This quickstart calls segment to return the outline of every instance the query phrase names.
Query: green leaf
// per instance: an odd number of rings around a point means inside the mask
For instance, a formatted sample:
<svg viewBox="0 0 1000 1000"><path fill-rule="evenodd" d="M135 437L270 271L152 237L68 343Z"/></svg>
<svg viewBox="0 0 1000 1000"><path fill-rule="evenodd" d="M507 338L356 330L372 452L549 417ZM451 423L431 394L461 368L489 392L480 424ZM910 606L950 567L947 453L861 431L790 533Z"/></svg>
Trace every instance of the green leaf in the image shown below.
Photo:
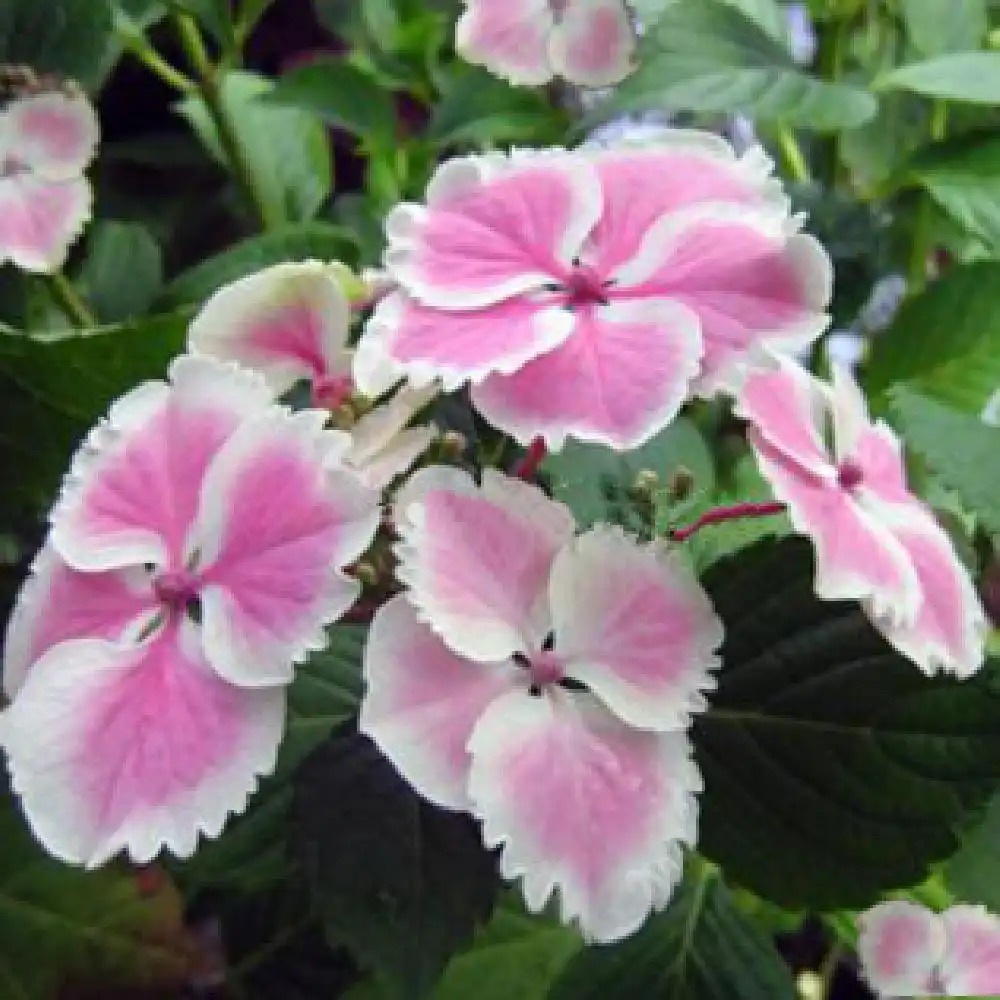
<svg viewBox="0 0 1000 1000"><path fill-rule="evenodd" d="M233 44L233 23L229 0L168 0L170 5L195 17L199 23L203 27L226 49Z"/></svg>
<svg viewBox="0 0 1000 1000"><path fill-rule="evenodd" d="M949 52L979 49L988 29L988 13L986 0L952 0L944 11L939 0L902 0L903 15L909 37L920 54L930 57Z"/></svg>
<svg viewBox="0 0 1000 1000"><path fill-rule="evenodd" d="M396 133L396 109L390 93L384 89L369 75L343 59L323 58L291 70L282 76L272 91L265 96L266 103L312 112L330 125L347 130L367 143L377 147L390 144Z"/></svg>
<svg viewBox="0 0 1000 1000"><path fill-rule="evenodd" d="M892 386L903 385L964 410L979 413L1000 382L1000 263L982 262L954 268L920 295L905 302L890 327L874 340L865 375L865 385L877 406L884 403L884 395Z"/></svg>
<svg viewBox="0 0 1000 1000"><path fill-rule="evenodd" d="M270 224L307 220L315 215L332 190L332 164L325 128L314 115L296 109L270 106L260 99L274 90L274 82L248 72L234 71L224 75L221 88L222 102L253 175L254 188ZM189 96L176 105L178 112L190 123L210 152L219 162L225 164L216 127L200 96Z"/></svg>
<svg viewBox="0 0 1000 1000"><path fill-rule="evenodd" d="M442 96L434 108L426 137L440 145L466 145L488 147L514 142L538 145L555 144L564 136L568 123L565 113L556 108L539 90L512 86L483 69L455 62L442 82Z"/></svg>
<svg viewBox="0 0 1000 1000"><path fill-rule="evenodd" d="M4 0L0 5L0 64L28 65L38 73L52 73L75 80L88 89L95 89L103 76L105 55L112 42L112 13L110 0Z"/></svg>
<svg viewBox="0 0 1000 1000"><path fill-rule="evenodd" d="M289 225L265 234L247 239L183 272L169 283L157 301L159 308L171 308L181 305L201 303L221 287L247 275L277 263L315 259L326 261L340 260L353 265L357 252L355 237L344 227L321 222L311 222Z"/></svg>
<svg viewBox="0 0 1000 1000"><path fill-rule="evenodd" d="M147 229L140 224L98 219L88 233L87 252L79 276L82 295L103 323L120 322L147 312L163 284L163 266L160 248Z"/></svg>
<svg viewBox="0 0 1000 1000"><path fill-rule="evenodd" d="M944 870L945 879L949 888L959 901L984 905L993 912L1000 912L1000 795L992 800L981 823L968 834L960 850L949 860Z"/></svg>
<svg viewBox="0 0 1000 1000"><path fill-rule="evenodd" d="M609 519L617 523L628 523L628 492L640 472L651 471L657 474L661 486L666 487L675 473L683 468L693 475L693 495L709 495L714 488L714 468L712 456L702 435L690 420L680 417L641 448L628 452L619 452L604 446L571 441L559 452L549 456L543 467L550 480L554 497L569 505L581 528Z"/></svg>
<svg viewBox="0 0 1000 1000"><path fill-rule="evenodd" d="M884 891L921 882L930 866L957 850L960 830L1000 786L1000 699L986 674L965 682L929 679L885 643L853 602L823 602L814 597L811 544L800 538L775 542L765 541L711 567L703 581L725 626L724 665L708 711L694 722L693 739L706 790L701 797L700 851L720 865L729 878L782 907L818 910L867 907Z"/></svg>
<svg viewBox="0 0 1000 1000"><path fill-rule="evenodd" d="M831 130L856 126L873 117L878 106L873 95L853 85L824 82L798 69L785 46L773 38L744 13L720 0L676 0L642 40L637 58L639 69L616 89L612 97L597 108L596 114L603 120L625 111L652 108L731 114L738 111L764 121L778 121L808 129Z"/></svg>
<svg viewBox="0 0 1000 1000"><path fill-rule="evenodd" d="M96 329L35 337L0 329L0 467L12 470L0 495L0 523L9 523L11 518L41 515L51 502L59 482L79 441L116 398L145 379L162 377L170 359L182 350L188 314L171 314Z"/></svg>
<svg viewBox="0 0 1000 1000"><path fill-rule="evenodd" d="M471 940L475 926L489 915L497 885L492 857L483 848L478 827L468 815L437 809L419 797L366 737L343 731L318 748L303 765L295 784L293 841L297 858L309 880L332 943L345 945L375 976L390 998L417 1000L429 995L449 958Z"/></svg>
<svg viewBox="0 0 1000 1000"><path fill-rule="evenodd" d="M920 457L943 484L956 492L967 509L976 514L988 530L1000 533L1000 428L986 425L977 416L959 412L933 399L926 398L902 385L890 393L890 412L908 447Z"/></svg>
<svg viewBox="0 0 1000 1000"><path fill-rule="evenodd" d="M905 65L879 76L872 84L875 90L904 90L935 98L975 103L1000 104L1000 52L963 52L943 55L923 61Z"/></svg>
<svg viewBox="0 0 1000 1000"><path fill-rule="evenodd" d="M974 134L929 149L914 160L907 171L909 180L923 187L958 225L987 244L996 255L1000 255L1000 143L992 132Z"/></svg>
<svg viewBox="0 0 1000 1000"><path fill-rule="evenodd" d="M766 934L734 905L733 898L717 873L693 860L669 907L661 914L652 917L637 934L616 946L587 949L571 962L550 993L549 1000L634 1000L639 997L671 1000L795 1000L796 993L790 972Z"/></svg>
<svg viewBox="0 0 1000 1000"><path fill-rule="evenodd" d="M183 928L182 902L167 882L151 896L141 896L134 875L110 867L94 873L66 866L47 856L31 837L11 798L6 794L0 801L0 932L0 994L7 1000L51 1000L61 983L100 985L110 996L117 986L152 987L180 986L192 970L195 954Z"/></svg>

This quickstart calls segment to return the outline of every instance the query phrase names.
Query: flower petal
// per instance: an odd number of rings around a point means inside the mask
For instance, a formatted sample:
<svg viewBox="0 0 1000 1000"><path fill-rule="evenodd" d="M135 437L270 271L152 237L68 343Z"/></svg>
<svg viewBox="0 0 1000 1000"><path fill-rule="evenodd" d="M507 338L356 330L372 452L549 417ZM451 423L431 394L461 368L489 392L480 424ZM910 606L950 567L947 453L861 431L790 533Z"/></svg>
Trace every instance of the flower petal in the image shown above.
<svg viewBox="0 0 1000 1000"><path fill-rule="evenodd" d="M383 299L372 316L359 345L354 372L360 390L370 395L378 395L405 374L416 386L426 386L439 378L447 392L458 388L468 380L479 381L491 373L516 371L529 361L563 343L575 328L573 315L549 298L520 296L477 310L448 311L421 305L401 292Z"/></svg>
<svg viewBox="0 0 1000 1000"><path fill-rule="evenodd" d="M689 394L692 379L698 374L702 347L697 318L690 310L669 300L617 301L578 313L575 331L561 346L527 362L516 374L491 376L473 388L473 402L486 419L525 445L540 435L552 451L561 448L567 435L625 450L637 447L672 420Z"/></svg>
<svg viewBox="0 0 1000 1000"><path fill-rule="evenodd" d="M68 94L60 92L44 92L21 97L8 104L3 116L6 141L18 159L30 167L32 172L47 180L54 181L70 180L82 173L94 157L99 139L99 124L94 108L83 94Z"/></svg>
<svg viewBox="0 0 1000 1000"><path fill-rule="evenodd" d="M945 955L946 935L944 926L939 917L922 906L905 901L892 901L877 905L858 917L859 936L858 951L867 981L879 994L903 996L923 995L932 991L936 967Z"/></svg>
<svg viewBox="0 0 1000 1000"><path fill-rule="evenodd" d="M634 32L623 0L569 0L560 19L552 31L549 42L549 55L552 67L557 73L573 84L588 87L604 87L618 83L632 71L636 41Z"/></svg>
<svg viewBox="0 0 1000 1000"><path fill-rule="evenodd" d="M68 563L83 571L149 563L177 570L184 559L188 533L196 512L205 471L215 454L244 418L269 406L271 394L261 379L252 373L209 359L183 356L170 366L170 383L151 382L141 385L113 404L106 422L98 427L77 453L52 516L53 544Z"/></svg>
<svg viewBox="0 0 1000 1000"><path fill-rule="evenodd" d="M712 673L721 663L716 653L723 640L723 627L708 598L680 554L652 546L641 546L619 529L604 525L592 529L561 550L555 561L549 585L556 651L567 675L581 681L627 724L658 731L687 729L692 715L705 709L704 692L716 686Z"/></svg>
<svg viewBox="0 0 1000 1000"><path fill-rule="evenodd" d="M487 469L478 490L468 478L460 489L431 489L415 500L412 489L401 508L398 579L410 587L408 596L420 615L456 653L485 662L500 661L516 651L527 652L540 648L549 630L547 588L550 570L557 551L573 536L573 517L564 505L551 500L538 488ZM434 483L436 475L433 469L414 476Z"/></svg>
<svg viewBox="0 0 1000 1000"><path fill-rule="evenodd" d="M223 287L208 300L190 327L189 342L192 352L239 363L259 371L277 395L286 392L301 378L319 379L350 374L351 355L347 347L351 308L343 289L328 266L317 261L277 264Z"/></svg>
<svg viewBox="0 0 1000 1000"><path fill-rule="evenodd" d="M427 206L404 204L395 209L386 220L388 246L385 256L387 268L411 296L428 305L455 310L478 309L542 287L569 267L601 213L601 192L597 174L585 158L557 150L504 155L494 154L454 159L441 166L428 186Z"/></svg>
<svg viewBox="0 0 1000 1000"><path fill-rule="evenodd" d="M164 847L180 857L194 853L200 833L217 837L229 813L242 811L260 776L272 771L284 723L283 691L245 691L227 684L208 669L201 656L194 628L171 625L142 646L123 648L99 639L79 639L55 646L34 665L17 697L0 720L0 736L6 749L12 783L35 834L50 853L67 862L98 866L124 849L135 863L150 862Z"/></svg>
<svg viewBox="0 0 1000 1000"><path fill-rule="evenodd" d="M941 916L948 939L947 951L942 967L942 979L947 996L975 996L986 997L1000 995L1000 918L988 913L983 906L956 905Z"/></svg>
<svg viewBox="0 0 1000 1000"><path fill-rule="evenodd" d="M731 376L734 367L762 345L788 352L806 347L820 335L829 323L825 310L831 298L833 265L822 246L811 236L790 233L790 223L782 216L733 205L703 204L664 216L650 229L635 256L617 270L618 294L666 297L688 306L700 318L705 350L699 392L711 395Z"/></svg>
<svg viewBox="0 0 1000 1000"><path fill-rule="evenodd" d="M107 572L81 573L70 568L50 545L46 545L34 560L30 576L22 588L7 626L3 647L3 689L8 698L12 698L20 688L32 664L51 648L68 639L94 637L115 641L138 636L155 611L148 573L140 567Z"/></svg>
<svg viewBox="0 0 1000 1000"><path fill-rule="evenodd" d="M535 85L547 83L553 75L548 56L548 38L554 22L548 0L512 0L502 3L491 0L465 0L467 9L457 24L455 46L459 55L470 63L481 65L514 84Z"/></svg>
<svg viewBox="0 0 1000 1000"><path fill-rule="evenodd" d="M518 672L513 663L477 663L455 655L429 627L418 621L415 610L402 595L385 604L375 615L365 650L366 693L361 708L358 728L369 736L418 793L444 809L469 810L467 783L471 760L465 748L473 727L490 703L518 683Z"/></svg>
<svg viewBox="0 0 1000 1000"><path fill-rule="evenodd" d="M901 623L873 615L873 622L892 645L930 675L941 669L964 680L976 673L984 664L986 643L990 628L985 612L969 574L958 558L949 537L930 511L913 501L908 507L886 508L889 526L911 560L920 584L921 595L915 620Z"/></svg>
<svg viewBox="0 0 1000 1000"><path fill-rule="evenodd" d="M697 824L696 794L702 787L686 733L650 733L628 728L590 697L553 689L535 698L524 690L504 695L490 705L474 729L468 746L473 759L468 788L488 846L502 847L501 872L508 879L520 878L527 907L537 913L558 889L563 920L577 920L586 938L601 942L615 941L638 929L650 913L666 906L682 870L682 844L694 844Z"/></svg>
<svg viewBox="0 0 1000 1000"><path fill-rule="evenodd" d="M325 415L317 410L292 413L277 407L243 424L220 451L205 475L194 538L202 579L203 642L209 662L227 681L251 687L285 683L293 678L293 663L326 645L325 626L339 618L357 598L360 586L341 571L368 547L379 525L378 494L365 488L338 463L349 442L345 434L323 430Z"/></svg>
<svg viewBox="0 0 1000 1000"><path fill-rule="evenodd" d="M92 192L88 181L83 176L59 181L49 181L28 172L0 178L0 264L9 259L17 268L36 273L52 273L61 267L71 246L92 214Z"/></svg>
<svg viewBox="0 0 1000 1000"><path fill-rule="evenodd" d="M759 467L778 499L784 501L795 529L813 540L816 557L815 589L819 597L829 600L865 600L872 615L897 621L912 621L917 609L920 593L917 575L905 550L886 523L883 514L874 515L857 499L834 481L820 479L801 470L798 465L768 444L752 427L747 435L756 454Z"/></svg>

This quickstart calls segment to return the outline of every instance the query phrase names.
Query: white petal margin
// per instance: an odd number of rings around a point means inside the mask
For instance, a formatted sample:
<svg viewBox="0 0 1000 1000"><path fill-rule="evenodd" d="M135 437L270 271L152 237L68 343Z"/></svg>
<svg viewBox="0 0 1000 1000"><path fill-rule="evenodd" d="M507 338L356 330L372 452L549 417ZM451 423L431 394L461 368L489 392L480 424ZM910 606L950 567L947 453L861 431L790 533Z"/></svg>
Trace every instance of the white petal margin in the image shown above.
<svg viewBox="0 0 1000 1000"><path fill-rule="evenodd" d="M623 0L571 0L565 6L565 11L553 29L549 39L549 56L553 70L569 82L584 87L607 87L621 82L634 68L633 60L636 44L635 34Z"/></svg>
<svg viewBox="0 0 1000 1000"><path fill-rule="evenodd" d="M617 715L629 725L659 731L687 729L692 715L706 708L704 693L716 687L713 673L721 663L717 652L724 639L723 625L704 590L680 553L657 545L640 545L618 528L601 525L575 539L557 555L549 588L557 653L568 675L582 682Z"/></svg>
<svg viewBox="0 0 1000 1000"><path fill-rule="evenodd" d="M189 328L189 345L191 352L239 363L260 372L277 395L287 391L300 379L350 372L352 355L347 348L350 322L350 304L333 268L321 262L313 260L278 264L238 280L220 289L207 301Z"/></svg>
<svg viewBox="0 0 1000 1000"><path fill-rule="evenodd" d="M965 997L994 997L1000 994L1000 917L990 913L983 906L969 905L955 905L941 916L948 938L948 945L942 969L942 984L948 996Z"/></svg>
<svg viewBox="0 0 1000 1000"><path fill-rule="evenodd" d="M471 759L465 749L474 726L490 703L520 683L520 673L513 663L493 664L476 663L454 654L429 627L418 621L414 610L402 596L392 599L376 613L366 645L364 663L366 693L361 706L359 729L368 735L418 793L435 804L451 810L470 810L467 785Z"/></svg>
<svg viewBox="0 0 1000 1000"><path fill-rule="evenodd" d="M284 726L284 690L246 691L224 683L204 663L193 628L169 628L142 646L125 648L97 639L74 640L54 647L35 664L14 703L0 716L0 738L5 748L12 782L32 830L48 851L65 862L97 867L124 850L135 863L151 862L163 848L182 858L194 853L200 835L218 837L229 814L243 811L261 776L272 772Z"/></svg>
<svg viewBox="0 0 1000 1000"><path fill-rule="evenodd" d="M326 645L325 627L343 615L357 598L361 585L342 571L370 545L380 522L379 493L365 488L341 463L350 441L346 433L324 430L325 414L312 409L293 413L275 405L269 412L244 423L219 452L204 478L199 513L190 543L191 559L196 561L204 583L201 593L203 640L210 664L230 682L251 687L288 683L293 677L293 665Z"/></svg>
<svg viewBox="0 0 1000 1000"><path fill-rule="evenodd" d="M468 788L488 846L502 848L501 873L507 879L520 879L527 908L539 912L554 894L558 894L563 921L576 921L587 940L612 943L636 931L650 914L667 906L682 871L682 845L696 842L697 799L702 784L686 732L650 733L628 728L590 696L553 688L537 698L523 690L505 695L491 704L472 733L468 748L473 758Z"/></svg>
<svg viewBox="0 0 1000 1000"><path fill-rule="evenodd" d="M922 906L906 901L890 901L878 905L861 914L856 920L859 931L858 951L866 981L883 996L916 996L927 992L946 951L947 935L940 917Z"/></svg>
<svg viewBox="0 0 1000 1000"><path fill-rule="evenodd" d="M34 173L47 180L60 181L71 179L81 174L95 156L99 139L99 123L94 107L82 93L69 94L58 91L25 95L11 102L4 113L0 129L7 131L6 142L8 149L29 166Z"/></svg>
<svg viewBox="0 0 1000 1000"><path fill-rule="evenodd" d="M571 513L563 504L550 500L539 488L490 470L484 471L482 487L476 488L470 478L447 471L443 479L458 482L459 488L436 488L441 473L432 469L421 472L399 500L400 509L397 578L410 588L407 595L422 621L426 621L457 654L485 662L500 661L515 652L529 653L540 648L550 628L547 587L552 563L558 550L571 538L575 527ZM425 490L419 499L413 500L415 490Z"/></svg>

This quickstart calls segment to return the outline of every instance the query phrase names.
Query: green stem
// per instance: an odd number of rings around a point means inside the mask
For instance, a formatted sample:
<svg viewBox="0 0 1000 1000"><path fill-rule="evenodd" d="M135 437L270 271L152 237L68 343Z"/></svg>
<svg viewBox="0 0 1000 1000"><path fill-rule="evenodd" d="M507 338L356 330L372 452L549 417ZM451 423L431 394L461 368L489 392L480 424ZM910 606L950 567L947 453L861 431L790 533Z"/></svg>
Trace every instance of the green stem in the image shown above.
<svg viewBox="0 0 1000 1000"><path fill-rule="evenodd" d="M823 1000L828 1000L831 996L833 983L842 955L842 950L840 944L835 944L830 950L825 957L819 971L822 987L822 994Z"/></svg>
<svg viewBox="0 0 1000 1000"><path fill-rule="evenodd" d="M65 314L80 328L90 328L98 325L97 319L91 310L70 282L60 270L48 276L50 288L58 304Z"/></svg>
<svg viewBox="0 0 1000 1000"><path fill-rule="evenodd" d="M252 172L234 125L225 107L218 70L212 62L197 24L189 15L179 14L174 18L181 44L192 66L199 78L197 89L212 121L219 139L219 144L227 165L246 201L257 216L265 229L275 228L283 221L274 215L265 201L259 195Z"/></svg>
<svg viewBox="0 0 1000 1000"><path fill-rule="evenodd" d="M809 167L801 148L792 131L786 126L780 126L777 131L776 136L783 163L787 171L794 181L804 184L810 183L811 175Z"/></svg>
<svg viewBox="0 0 1000 1000"><path fill-rule="evenodd" d="M944 141L947 136L948 126L948 106L946 101L938 99L933 102L930 127L932 141L939 142Z"/></svg>
<svg viewBox="0 0 1000 1000"><path fill-rule="evenodd" d="M928 260L932 242L933 206L929 196L921 194L916 210L907 280L909 295L917 294L925 288L927 279Z"/></svg>
<svg viewBox="0 0 1000 1000"><path fill-rule="evenodd" d="M198 88L194 80L181 72L162 58L158 52L149 45L144 37L126 31L119 31L116 36L123 48L130 53L167 85L185 94L196 92Z"/></svg>

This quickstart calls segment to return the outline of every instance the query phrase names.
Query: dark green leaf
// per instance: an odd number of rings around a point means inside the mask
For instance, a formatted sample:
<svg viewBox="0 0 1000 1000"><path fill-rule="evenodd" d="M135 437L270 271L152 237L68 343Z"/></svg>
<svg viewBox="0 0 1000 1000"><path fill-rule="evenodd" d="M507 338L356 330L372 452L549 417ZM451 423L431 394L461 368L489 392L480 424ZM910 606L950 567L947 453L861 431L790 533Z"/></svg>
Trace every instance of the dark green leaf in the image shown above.
<svg viewBox="0 0 1000 1000"><path fill-rule="evenodd" d="M168 0L172 6L195 17L201 26L205 29L225 48L231 47L233 40L233 23L229 0Z"/></svg>
<svg viewBox="0 0 1000 1000"><path fill-rule="evenodd" d="M3 0L0 4L0 64L28 65L38 73L52 73L76 80L89 89L95 88L103 76L105 56L112 42L112 15L110 0Z"/></svg>
<svg viewBox="0 0 1000 1000"><path fill-rule="evenodd" d="M332 190L332 165L325 128L314 115L293 108L270 107L260 99L273 90L273 82L247 72L232 71L222 79L222 101L253 175L255 193L270 226L312 219ZM177 111L187 119L215 158L225 164L216 128L202 99L192 95L177 104Z"/></svg>
<svg viewBox="0 0 1000 1000"><path fill-rule="evenodd" d="M874 342L865 377L866 388L873 397L881 397L893 386L902 384L964 410L979 413L1000 381L1000 264L984 262L955 268L920 295L905 302L889 329L883 332Z"/></svg>
<svg viewBox="0 0 1000 1000"><path fill-rule="evenodd" d="M779 121L805 128L827 130L857 126L874 116L878 105L872 94L852 85L824 82L798 69L787 50L744 13L720 0L676 0L641 41L637 71L615 90L611 98L596 110L601 119L626 111L647 108L668 108L686 111L731 114L739 111L764 121Z"/></svg>
<svg viewBox="0 0 1000 1000"><path fill-rule="evenodd" d="M917 50L924 56L934 56L944 53L978 49L981 44L988 28L987 0L952 0L945 11L939 0L902 0L903 14L909 36Z"/></svg>
<svg viewBox="0 0 1000 1000"><path fill-rule="evenodd" d="M417 796L366 737L343 731L318 748L301 768L295 787L295 853L311 884L331 941L346 945L375 976L391 998L417 1000L429 995L449 958L471 940L476 924L488 917L497 885L492 857L484 851L477 826L467 815L436 809Z"/></svg>
<svg viewBox="0 0 1000 1000"><path fill-rule="evenodd" d="M697 757L704 777L699 848L734 880L781 906L822 910L868 906L884 891L921 882L931 864L950 856L959 845L959 828L970 820L1000 785L1000 700L985 675L963 683L929 679L887 645L852 602L821 602L814 596L811 548L807 541L795 538L759 544L713 566L703 580L725 625L724 666L708 712L697 719L693 731Z"/></svg>
<svg viewBox="0 0 1000 1000"><path fill-rule="evenodd" d="M931 59L902 66L878 77L872 85L877 90L906 90L929 97L976 103L1000 104L1000 52L963 52L943 55Z"/></svg>
<svg viewBox="0 0 1000 1000"><path fill-rule="evenodd" d="M347 130L369 144L378 146L390 144L396 132L396 110L391 95L367 74L343 59L323 58L292 70L283 75L265 99L266 103L299 109L314 113L331 125Z"/></svg>
<svg viewBox="0 0 1000 1000"><path fill-rule="evenodd" d="M959 901L984 905L993 912L1000 912L1000 795L991 802L981 823L968 834L959 851L947 864L944 873L949 888Z"/></svg>
<svg viewBox="0 0 1000 1000"><path fill-rule="evenodd" d="M935 400L900 386L890 394L890 412L908 447L920 457L945 485L957 493L965 506L979 517L985 527L994 532L1000 532L1000 429L985 424L975 415L959 412Z"/></svg>
<svg viewBox="0 0 1000 1000"><path fill-rule="evenodd" d="M549 1000L721 1000L794 1000L796 993L791 975L766 934L735 907L730 893L718 875L693 862L666 911L650 919L636 935L613 947L589 948L572 961L549 994Z"/></svg>
<svg viewBox="0 0 1000 1000"><path fill-rule="evenodd" d="M87 252L79 277L82 294L102 322L120 322L146 312L159 292L163 281L162 257L159 246L147 230L139 224L99 219L90 229L87 241Z"/></svg>
<svg viewBox="0 0 1000 1000"><path fill-rule="evenodd" d="M325 261L340 260L353 264L357 251L353 235L344 227L321 222L294 224L246 240L184 272L169 283L158 300L158 307L169 308L186 304L199 304L224 285L276 263L314 259Z"/></svg>

